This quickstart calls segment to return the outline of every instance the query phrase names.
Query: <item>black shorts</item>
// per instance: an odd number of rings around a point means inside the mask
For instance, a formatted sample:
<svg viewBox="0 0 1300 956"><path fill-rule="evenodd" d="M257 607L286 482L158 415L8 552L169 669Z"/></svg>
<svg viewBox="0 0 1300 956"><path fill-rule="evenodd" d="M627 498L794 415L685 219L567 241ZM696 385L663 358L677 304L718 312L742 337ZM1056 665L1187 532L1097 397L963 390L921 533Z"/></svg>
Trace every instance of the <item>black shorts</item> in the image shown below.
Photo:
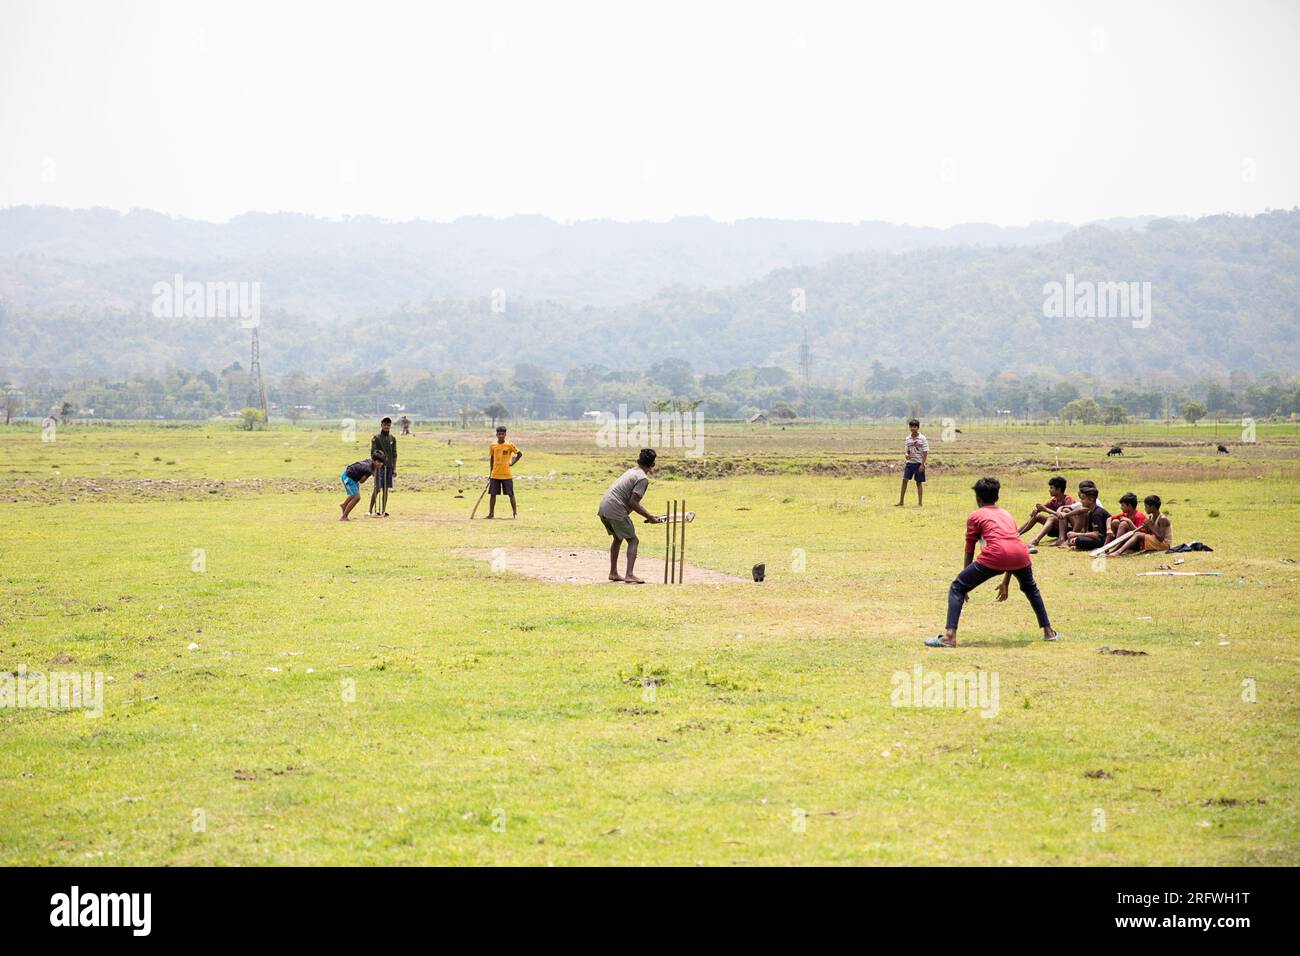
<svg viewBox="0 0 1300 956"><path fill-rule="evenodd" d="M513 485L513 479L504 479L490 478L489 483L489 494L495 496L501 494L513 496L514 492Z"/></svg>

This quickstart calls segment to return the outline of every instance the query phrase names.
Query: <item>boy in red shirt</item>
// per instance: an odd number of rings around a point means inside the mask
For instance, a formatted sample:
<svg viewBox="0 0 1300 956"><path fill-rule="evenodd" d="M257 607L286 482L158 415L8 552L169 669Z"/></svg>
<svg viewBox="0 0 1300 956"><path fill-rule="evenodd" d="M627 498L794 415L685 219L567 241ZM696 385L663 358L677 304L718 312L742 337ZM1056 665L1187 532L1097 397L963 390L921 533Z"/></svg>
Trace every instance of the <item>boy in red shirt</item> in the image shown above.
<svg viewBox="0 0 1300 956"><path fill-rule="evenodd" d="M1141 527L1146 520L1147 516L1137 510L1138 499L1134 493L1128 492L1119 499L1121 514L1112 515L1107 522L1107 531L1104 543L1111 543L1118 535Z"/></svg>
<svg viewBox="0 0 1300 956"><path fill-rule="evenodd" d="M957 630L961 611L970 591L1001 573L1006 574L998 590L998 601L1006 600L1010 577L1014 575L1034 611L1045 640L1056 641L1059 635L1052 627L1039 589L1033 577L1031 560L1028 548L1021 539L1014 519L1009 512L997 506L1001 483L995 478L982 477L973 486L978 508L968 516L966 535L964 568L950 586L945 633L925 640L925 645L932 647L955 647ZM978 561L974 559L975 543L982 538L983 544Z"/></svg>
<svg viewBox="0 0 1300 956"><path fill-rule="evenodd" d="M1036 524L1043 524L1043 528L1030 543L1031 547L1037 546L1044 536L1059 537L1060 533L1058 528L1060 511L1075 504L1075 499L1066 492L1067 482L1063 476L1054 476L1048 481L1049 497L1046 502L1035 505L1028 519L1019 529L1019 534L1023 535Z"/></svg>
<svg viewBox="0 0 1300 956"><path fill-rule="evenodd" d="M1148 495L1144 500L1145 515L1138 515L1144 520L1130 524L1120 523L1115 530L1118 536L1129 530L1136 530L1134 537L1120 550L1127 553L1157 550L1167 550L1173 546L1172 529L1169 517L1161 512L1162 501L1158 495Z"/></svg>

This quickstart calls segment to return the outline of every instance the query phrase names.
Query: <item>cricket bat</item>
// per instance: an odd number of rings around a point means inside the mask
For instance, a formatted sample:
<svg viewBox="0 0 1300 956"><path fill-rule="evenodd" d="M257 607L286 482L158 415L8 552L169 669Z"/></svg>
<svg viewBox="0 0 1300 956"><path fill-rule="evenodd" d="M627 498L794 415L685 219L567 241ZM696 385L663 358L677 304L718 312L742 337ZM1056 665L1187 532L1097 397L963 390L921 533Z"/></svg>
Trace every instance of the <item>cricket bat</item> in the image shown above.
<svg viewBox="0 0 1300 956"><path fill-rule="evenodd" d="M1221 576L1221 572L1196 572L1165 570L1156 570L1158 571L1139 572L1137 576Z"/></svg>
<svg viewBox="0 0 1300 956"><path fill-rule="evenodd" d="M470 516L470 520L473 520L478 509L490 485L491 479L489 478L473 508Z"/></svg>
<svg viewBox="0 0 1300 956"><path fill-rule="evenodd" d="M379 494L380 486L382 479L379 472L375 472L372 476L372 492L369 503L368 516L375 516L376 502Z"/></svg>
<svg viewBox="0 0 1300 956"><path fill-rule="evenodd" d="M1095 557L1111 553L1130 540L1137 532L1137 528L1119 536L1107 544L1090 551L1090 556Z"/></svg>

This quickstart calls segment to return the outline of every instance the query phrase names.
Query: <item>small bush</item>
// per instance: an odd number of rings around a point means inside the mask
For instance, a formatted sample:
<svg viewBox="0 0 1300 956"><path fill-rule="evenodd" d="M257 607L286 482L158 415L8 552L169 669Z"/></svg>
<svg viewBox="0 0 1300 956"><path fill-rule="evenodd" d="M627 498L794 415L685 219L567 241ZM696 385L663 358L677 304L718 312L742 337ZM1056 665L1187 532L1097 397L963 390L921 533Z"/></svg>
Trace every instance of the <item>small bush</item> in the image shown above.
<svg viewBox="0 0 1300 956"><path fill-rule="evenodd" d="M267 420L266 412L258 408L246 407L241 410L240 415L240 426L243 430L251 431L257 428L265 427Z"/></svg>

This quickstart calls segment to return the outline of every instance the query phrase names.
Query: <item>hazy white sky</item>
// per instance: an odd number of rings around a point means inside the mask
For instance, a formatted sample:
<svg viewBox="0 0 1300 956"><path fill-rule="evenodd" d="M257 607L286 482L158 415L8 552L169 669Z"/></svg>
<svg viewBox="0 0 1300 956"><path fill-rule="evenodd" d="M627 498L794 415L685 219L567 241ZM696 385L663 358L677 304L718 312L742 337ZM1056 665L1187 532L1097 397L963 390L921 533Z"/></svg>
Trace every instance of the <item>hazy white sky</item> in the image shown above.
<svg viewBox="0 0 1300 956"><path fill-rule="evenodd" d="M0 206L30 203L153 209L219 221L248 210L373 215L396 219L539 213L558 218L664 219L679 215L880 220L943 226L961 222L1081 221L1117 215L1251 212L1300 204L1300 2L960 2L618 3L517 2L397 3L0 0Z"/></svg>

